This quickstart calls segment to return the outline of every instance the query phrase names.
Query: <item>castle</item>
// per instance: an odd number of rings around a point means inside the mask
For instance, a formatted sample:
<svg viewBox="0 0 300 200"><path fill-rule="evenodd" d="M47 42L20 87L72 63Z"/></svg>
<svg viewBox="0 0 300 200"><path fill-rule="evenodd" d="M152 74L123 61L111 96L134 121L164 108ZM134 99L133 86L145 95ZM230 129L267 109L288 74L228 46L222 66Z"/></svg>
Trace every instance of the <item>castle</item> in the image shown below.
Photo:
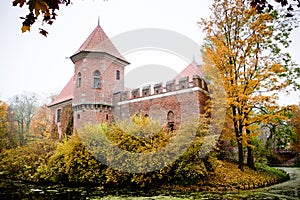
<svg viewBox="0 0 300 200"><path fill-rule="evenodd" d="M158 83L154 85L150 85L135 89L129 90L124 87L124 68L130 64L120 53L100 26L98 25L81 46L70 58L74 65L74 74L58 96L53 100L49 106L51 110L53 123L51 128L57 130L60 139L63 131L61 126L65 118L62 117L64 108L67 107L71 108L72 118L72 125L75 130L87 123L92 123L92 124L105 122L109 123L126 118L138 113L160 120L168 126L170 130L175 130L179 127L181 122L192 116L198 115L204 112L205 101L209 98L209 94L206 82L199 75L198 66L195 61L191 62L187 67L172 80L168 81L164 84Z"/></svg>

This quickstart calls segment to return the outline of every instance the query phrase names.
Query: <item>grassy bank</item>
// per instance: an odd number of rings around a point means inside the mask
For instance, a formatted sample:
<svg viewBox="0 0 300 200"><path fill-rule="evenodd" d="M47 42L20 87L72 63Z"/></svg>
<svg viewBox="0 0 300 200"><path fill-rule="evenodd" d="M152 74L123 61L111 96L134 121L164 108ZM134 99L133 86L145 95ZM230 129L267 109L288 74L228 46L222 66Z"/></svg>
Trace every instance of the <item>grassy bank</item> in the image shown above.
<svg viewBox="0 0 300 200"><path fill-rule="evenodd" d="M165 188L186 191L226 191L245 190L259 188L264 187L285 181L289 179L288 174L278 169L259 163L256 164L257 170L253 170L247 167L245 167L244 171L239 170L237 164L232 162L224 161L219 161L219 165L214 172L209 172L208 176L194 185L185 187L180 185L172 185L164 186Z"/></svg>

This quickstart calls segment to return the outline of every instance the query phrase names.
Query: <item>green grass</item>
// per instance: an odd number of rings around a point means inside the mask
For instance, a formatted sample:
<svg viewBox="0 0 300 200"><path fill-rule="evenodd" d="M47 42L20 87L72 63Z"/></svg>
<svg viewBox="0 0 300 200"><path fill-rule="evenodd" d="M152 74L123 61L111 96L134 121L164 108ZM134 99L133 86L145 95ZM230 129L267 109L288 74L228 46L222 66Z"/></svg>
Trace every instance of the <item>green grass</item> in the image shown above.
<svg viewBox="0 0 300 200"><path fill-rule="evenodd" d="M262 163L256 163L255 165L257 169L263 171L267 172L271 174L274 174L283 179L286 179L287 178L287 174L281 170L277 169L278 168L271 167Z"/></svg>

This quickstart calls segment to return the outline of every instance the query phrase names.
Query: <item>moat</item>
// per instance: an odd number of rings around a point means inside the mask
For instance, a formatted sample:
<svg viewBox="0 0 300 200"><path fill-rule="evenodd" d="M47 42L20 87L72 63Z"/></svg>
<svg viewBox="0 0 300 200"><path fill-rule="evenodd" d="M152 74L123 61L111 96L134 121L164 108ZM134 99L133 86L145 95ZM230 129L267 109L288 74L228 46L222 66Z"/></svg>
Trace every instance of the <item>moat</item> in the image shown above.
<svg viewBox="0 0 300 200"><path fill-rule="evenodd" d="M0 189L0 199L7 199L65 199L63 200L72 199L224 199L228 200L243 199L250 199L285 200L283 199L290 200L299 199L300 195L300 168L280 168L287 172L290 176L290 180L282 183L267 187L253 190L222 192L188 192L188 193L172 191L162 190L157 189L153 190L137 191L129 191L111 190L107 191L102 188L96 187L66 187L58 185L52 186L39 186L32 184L19 181L1 180Z"/></svg>

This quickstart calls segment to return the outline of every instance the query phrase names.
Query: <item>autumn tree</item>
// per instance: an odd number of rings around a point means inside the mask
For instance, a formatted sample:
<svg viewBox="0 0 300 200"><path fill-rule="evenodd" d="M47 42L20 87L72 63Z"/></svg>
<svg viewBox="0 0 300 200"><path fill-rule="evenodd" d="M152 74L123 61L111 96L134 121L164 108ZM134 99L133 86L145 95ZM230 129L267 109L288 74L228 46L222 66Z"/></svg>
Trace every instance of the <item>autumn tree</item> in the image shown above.
<svg viewBox="0 0 300 200"><path fill-rule="evenodd" d="M0 101L0 152L4 149L8 149L16 146L16 141L14 136L9 130L8 117L8 113L9 109L7 103L1 100Z"/></svg>
<svg viewBox="0 0 300 200"><path fill-rule="evenodd" d="M61 128L62 132L64 135L65 136L71 135L73 131L73 114L72 105L67 105L62 108L61 119Z"/></svg>
<svg viewBox="0 0 300 200"><path fill-rule="evenodd" d="M18 130L18 134L20 146L22 146L26 144L26 139L30 138L29 137L30 131L29 133L31 121L36 111L38 105L38 99L36 95L27 93L28 94L25 94L17 95L11 98L10 102L10 106L12 109L13 114L16 125Z"/></svg>
<svg viewBox="0 0 300 200"><path fill-rule="evenodd" d="M38 109L36 113L33 117L32 120L30 127L30 131L32 134L33 135L39 138L50 138L50 134L51 116L51 112L50 108L47 107L47 105L43 105Z"/></svg>
<svg viewBox="0 0 300 200"><path fill-rule="evenodd" d="M294 26L295 19L293 18L286 20L284 15L280 15L276 10L268 13L259 13L249 5L249 1L239 0L214 0L211 10L212 12L210 18L201 20L200 25L206 34L206 38L203 50L204 69L206 72L219 70L226 91L227 113L232 121L238 148L239 169L243 170L244 164L244 155L243 146L253 147L251 144L251 138L259 133L260 129L256 124L261 122L265 123L274 118L274 115L263 114L259 114L256 109L258 107L277 108L276 101L278 91L288 86L291 82L291 71L294 66L288 53L282 51L283 48L288 46L290 41L288 39L290 33ZM250 167L254 167L253 158L249 158L247 163ZM251 156L251 148L248 148L248 155Z"/></svg>
<svg viewBox="0 0 300 200"><path fill-rule="evenodd" d="M292 127L296 134L296 141L293 143L292 144L294 149L299 153L300 153L300 105L296 106L297 105L294 105L292 110L293 114L292 118L290 122L291 127Z"/></svg>
<svg viewBox="0 0 300 200"><path fill-rule="evenodd" d="M8 107L6 103L1 100L0 101L0 132L2 136L4 132L7 132L7 109Z"/></svg>

